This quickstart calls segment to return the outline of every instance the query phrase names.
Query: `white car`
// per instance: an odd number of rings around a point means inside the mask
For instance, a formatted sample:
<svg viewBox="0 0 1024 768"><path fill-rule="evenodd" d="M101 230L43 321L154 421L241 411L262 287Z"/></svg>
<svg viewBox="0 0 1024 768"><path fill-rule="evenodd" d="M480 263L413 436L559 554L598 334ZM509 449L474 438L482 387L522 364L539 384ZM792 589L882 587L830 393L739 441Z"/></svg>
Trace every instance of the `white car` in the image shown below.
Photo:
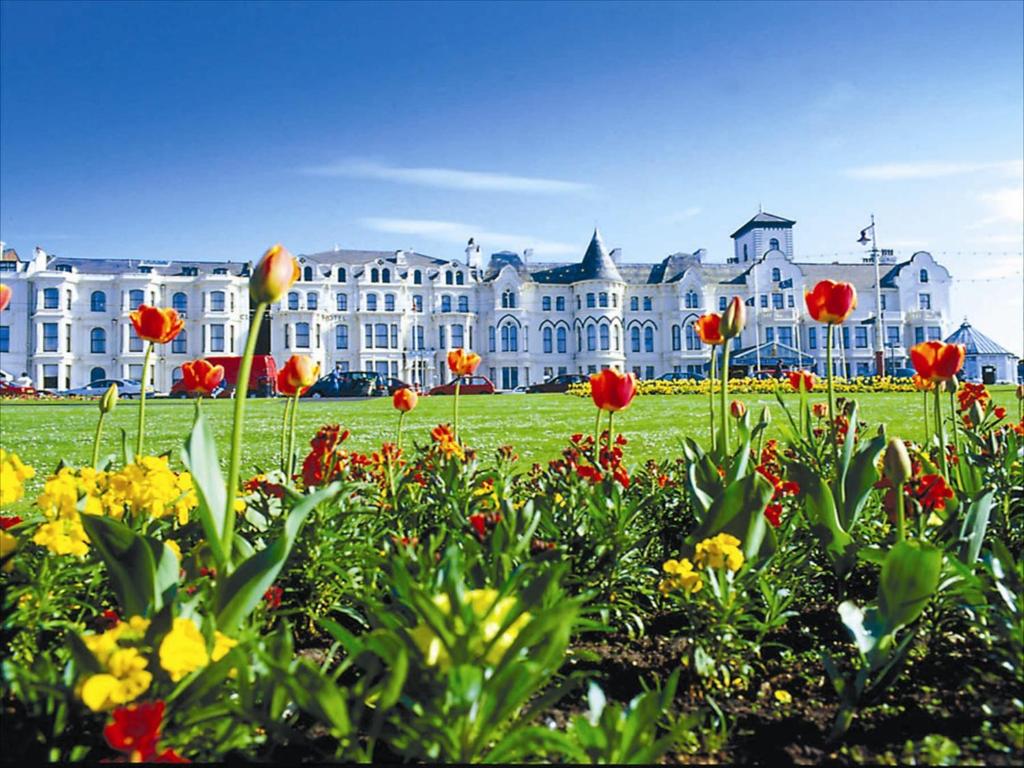
<svg viewBox="0 0 1024 768"><path fill-rule="evenodd" d="M59 394L63 396L101 396L113 382L117 384L119 397L129 399L139 397L141 393L141 385L138 381L127 379L99 379L81 387L61 391ZM152 394L153 390L151 386L147 391L147 395Z"/></svg>

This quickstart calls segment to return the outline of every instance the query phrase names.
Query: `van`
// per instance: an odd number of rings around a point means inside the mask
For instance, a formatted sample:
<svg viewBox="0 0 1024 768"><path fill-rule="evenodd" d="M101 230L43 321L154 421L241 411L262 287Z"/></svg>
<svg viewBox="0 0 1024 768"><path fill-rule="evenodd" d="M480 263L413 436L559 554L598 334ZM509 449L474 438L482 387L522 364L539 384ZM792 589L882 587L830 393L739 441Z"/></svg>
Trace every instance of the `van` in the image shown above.
<svg viewBox="0 0 1024 768"><path fill-rule="evenodd" d="M255 355L252 360L248 391L250 396L271 397L276 395L276 382L277 370L275 361L272 355ZM242 357L235 355L229 356L208 356L204 358L210 364L223 366L225 374L220 390L215 392L214 397L233 397L237 382ZM172 387L169 394L171 398L184 398L189 396L182 381L178 381Z"/></svg>

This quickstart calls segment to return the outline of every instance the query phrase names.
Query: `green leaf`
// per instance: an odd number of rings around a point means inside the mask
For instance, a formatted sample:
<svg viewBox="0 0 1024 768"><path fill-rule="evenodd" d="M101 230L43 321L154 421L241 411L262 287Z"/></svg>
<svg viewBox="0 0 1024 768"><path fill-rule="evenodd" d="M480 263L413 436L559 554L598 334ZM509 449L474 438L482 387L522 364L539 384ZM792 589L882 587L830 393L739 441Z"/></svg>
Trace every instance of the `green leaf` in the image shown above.
<svg viewBox="0 0 1024 768"><path fill-rule="evenodd" d="M836 504L829 487L813 469L801 464L793 464L790 470L800 487L805 509L811 524L811 529L821 541L832 561L837 574L841 577L848 573L855 563L856 557L856 546L851 537L839 522Z"/></svg>
<svg viewBox="0 0 1024 768"><path fill-rule="evenodd" d="M887 632L891 632L914 621L921 614L938 587L943 555L941 550L931 544L914 541L901 541L894 545L887 556L881 572L879 586L879 612Z"/></svg>
<svg viewBox="0 0 1024 768"><path fill-rule="evenodd" d="M226 526L225 512L227 499L225 481L220 469L215 440L203 416L199 413L182 450L182 461L191 474L199 503L198 512L205 536L211 547L219 570L223 573L227 571L225 547L222 539Z"/></svg>
<svg viewBox="0 0 1024 768"><path fill-rule="evenodd" d="M961 561L970 565L977 561L984 539L988 524L994 497L994 489L989 491L971 503L964 518L960 534L961 545L959 555Z"/></svg>
<svg viewBox="0 0 1024 768"><path fill-rule="evenodd" d="M688 546L695 546L698 542L723 532L733 535L743 543L744 557L749 560L756 560L765 536L766 526L763 512L774 492L772 485L760 473L754 472L733 482L716 498L704 520L686 540Z"/></svg>
<svg viewBox="0 0 1024 768"><path fill-rule="evenodd" d="M852 529L871 494L875 483L880 479L876 464L878 459L886 445L886 436L876 436L855 454L847 468L844 480L844 500L841 523L846 530Z"/></svg>
<svg viewBox="0 0 1024 768"><path fill-rule="evenodd" d="M92 545L107 567L112 587L125 616L148 616L159 611L163 603L163 593L167 587L169 569L162 555L159 575L154 552L159 551L177 563L172 553L164 547L163 543L137 534L121 522L97 515L81 515L82 523ZM175 584L177 579L177 570L175 566L174 575Z"/></svg>
<svg viewBox="0 0 1024 768"><path fill-rule="evenodd" d="M232 635L240 624L253 610L273 583L284 564L294 544L295 539L308 514L321 502L337 493L341 487L341 483L333 483L305 497L288 513L282 533L268 546L245 560L226 578L218 581L215 599L217 626L224 633Z"/></svg>

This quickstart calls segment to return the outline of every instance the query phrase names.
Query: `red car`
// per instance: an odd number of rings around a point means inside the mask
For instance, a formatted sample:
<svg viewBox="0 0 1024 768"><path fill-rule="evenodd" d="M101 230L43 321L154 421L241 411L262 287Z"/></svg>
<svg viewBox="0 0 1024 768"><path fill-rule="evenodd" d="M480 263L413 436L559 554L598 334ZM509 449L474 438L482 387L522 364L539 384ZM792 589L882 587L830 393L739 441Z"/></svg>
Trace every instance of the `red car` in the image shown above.
<svg viewBox="0 0 1024 768"><path fill-rule="evenodd" d="M249 380L249 396L273 396L276 392L276 380L277 370L274 358L270 355L255 355L252 361ZM231 355L229 356L208 356L203 358L214 365L222 365L226 371L221 390L215 390L214 398L233 398L237 383L242 356ZM173 398L185 398L189 396L183 380L179 380L171 388L169 396Z"/></svg>
<svg viewBox="0 0 1024 768"><path fill-rule="evenodd" d="M494 384L485 376L474 375L461 377L460 394L470 395L473 394L494 394L495 390ZM429 392L430 395L454 395L455 391L455 384L457 380L453 380L446 384L433 387Z"/></svg>
<svg viewBox="0 0 1024 768"><path fill-rule="evenodd" d="M5 380L0 380L0 397L37 397L50 394L49 392L37 390L33 387L29 386L20 386Z"/></svg>

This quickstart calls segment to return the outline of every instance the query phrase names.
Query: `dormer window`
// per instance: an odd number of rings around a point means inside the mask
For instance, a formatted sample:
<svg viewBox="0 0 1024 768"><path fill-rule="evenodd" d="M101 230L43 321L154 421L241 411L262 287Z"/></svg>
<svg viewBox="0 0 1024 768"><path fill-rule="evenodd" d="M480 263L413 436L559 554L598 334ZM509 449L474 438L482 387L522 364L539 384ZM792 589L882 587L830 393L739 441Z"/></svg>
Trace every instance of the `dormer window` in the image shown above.
<svg viewBox="0 0 1024 768"><path fill-rule="evenodd" d="M198 268L193 266L189 266L187 267L183 267L181 272L182 276L198 276Z"/></svg>
<svg viewBox="0 0 1024 768"><path fill-rule="evenodd" d="M773 268L771 273L772 277L771 278L773 282L779 282L781 279L781 273L779 268Z"/></svg>
<svg viewBox="0 0 1024 768"><path fill-rule="evenodd" d="M450 271L446 271L445 274L444 281L445 285L453 285L453 273Z"/></svg>
<svg viewBox="0 0 1024 768"><path fill-rule="evenodd" d="M143 274L148 274L152 273L152 267L148 266L139 267L139 272ZM62 266L58 266L58 271L66 271L71 272L70 267L66 268Z"/></svg>
<svg viewBox="0 0 1024 768"><path fill-rule="evenodd" d="M919 282L924 283L929 283L929 275L927 269L921 269L919 273Z"/></svg>
<svg viewBox="0 0 1024 768"><path fill-rule="evenodd" d="M456 272L455 279L456 285L465 285L465 275L461 272Z"/></svg>
<svg viewBox="0 0 1024 768"><path fill-rule="evenodd" d="M772 250L780 250L780 244L778 238L771 238L769 242L769 248Z"/></svg>
<svg viewBox="0 0 1024 768"><path fill-rule="evenodd" d="M511 309L516 307L516 297L514 292L510 289L506 289L502 294L501 303L502 308L507 308Z"/></svg>
<svg viewBox="0 0 1024 768"><path fill-rule="evenodd" d="M390 269L386 268L382 270L382 277L381 281L384 283L391 283L391 273Z"/></svg>
<svg viewBox="0 0 1024 768"><path fill-rule="evenodd" d="M227 275L228 273L227 268L219 267L213 270L213 275Z"/></svg>
<svg viewBox="0 0 1024 768"><path fill-rule="evenodd" d="M314 272L312 266L306 266L303 271L303 281L310 282L314 280Z"/></svg>
<svg viewBox="0 0 1024 768"><path fill-rule="evenodd" d="M346 269L344 268L339 268L337 272L337 282L342 283L346 282L347 278Z"/></svg>
<svg viewBox="0 0 1024 768"><path fill-rule="evenodd" d="M423 281L423 278L421 270L414 270L413 275L413 283L416 285L421 285Z"/></svg>

